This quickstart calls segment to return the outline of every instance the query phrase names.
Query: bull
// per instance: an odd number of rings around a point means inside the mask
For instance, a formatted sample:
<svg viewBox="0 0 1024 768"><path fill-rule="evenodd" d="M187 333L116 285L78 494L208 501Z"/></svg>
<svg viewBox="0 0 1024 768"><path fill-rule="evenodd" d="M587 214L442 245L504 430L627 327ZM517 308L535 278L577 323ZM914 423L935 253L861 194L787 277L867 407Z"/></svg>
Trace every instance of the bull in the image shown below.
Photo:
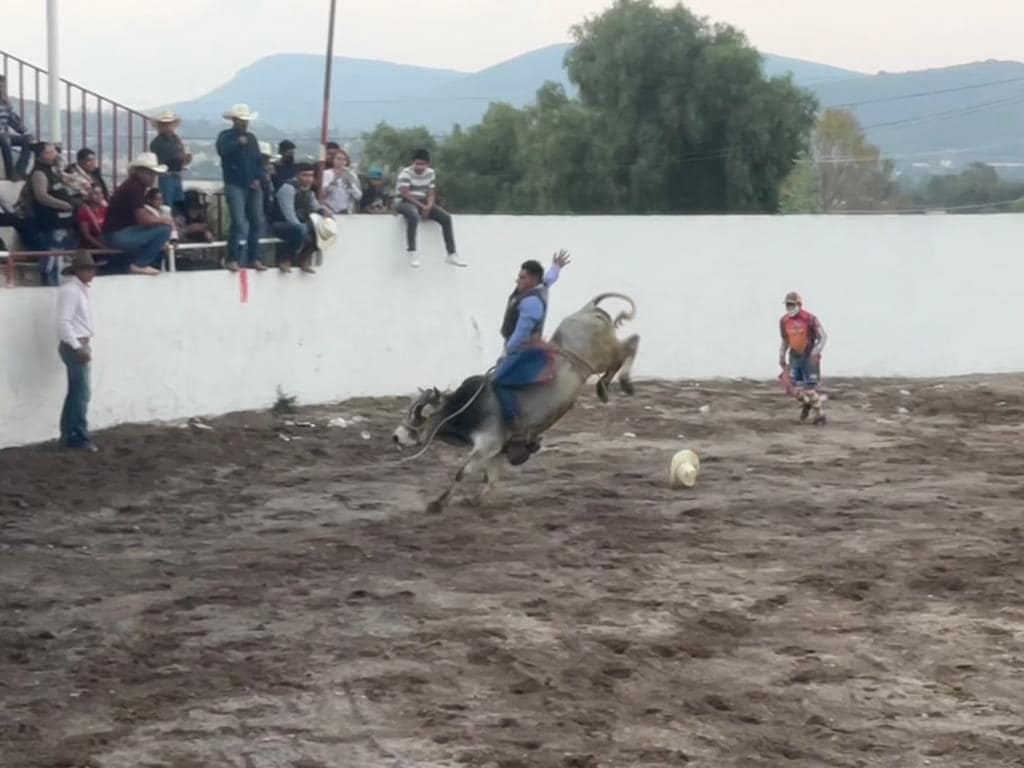
<svg viewBox="0 0 1024 768"><path fill-rule="evenodd" d="M636 307L631 297L618 293L602 293L560 322L549 346L554 356L553 377L548 381L525 388L519 394L524 427L536 438L530 452L539 451L539 437L571 409L584 385L594 376L599 376L595 389L602 402L608 402L610 385L617 376L620 388L627 395L635 394L631 374L640 340L636 334L620 341L615 332L622 324L635 319ZM500 405L487 376L468 377L454 392L443 392L433 387L420 391L410 404L405 420L393 433L393 441L401 448L422 446L425 451L434 440L469 449L469 454L445 491L428 505L427 512L440 513L458 484L466 477L484 470L484 485L474 500L478 504L495 488L507 458L504 452L510 436L503 421ZM614 318L598 305L614 297L628 302L630 308Z"/></svg>

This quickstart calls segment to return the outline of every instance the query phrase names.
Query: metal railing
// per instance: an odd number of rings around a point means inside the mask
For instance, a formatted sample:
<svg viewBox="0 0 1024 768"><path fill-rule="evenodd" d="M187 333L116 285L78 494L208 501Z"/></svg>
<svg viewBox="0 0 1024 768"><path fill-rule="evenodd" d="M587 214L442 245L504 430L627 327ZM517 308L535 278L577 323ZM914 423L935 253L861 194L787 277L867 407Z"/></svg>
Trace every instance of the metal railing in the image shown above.
<svg viewBox="0 0 1024 768"><path fill-rule="evenodd" d="M101 171L112 179L114 187L118 184L121 173L138 153L148 150L150 119L147 115L63 78L64 105L57 105L62 111L63 136L48 136L45 117L51 106L45 103L48 91L48 76L47 71L13 55L0 51L0 71L6 78L9 97L31 134L42 140L62 145L64 161L72 163L78 150L88 148L96 152ZM26 73L30 83L26 88Z"/></svg>

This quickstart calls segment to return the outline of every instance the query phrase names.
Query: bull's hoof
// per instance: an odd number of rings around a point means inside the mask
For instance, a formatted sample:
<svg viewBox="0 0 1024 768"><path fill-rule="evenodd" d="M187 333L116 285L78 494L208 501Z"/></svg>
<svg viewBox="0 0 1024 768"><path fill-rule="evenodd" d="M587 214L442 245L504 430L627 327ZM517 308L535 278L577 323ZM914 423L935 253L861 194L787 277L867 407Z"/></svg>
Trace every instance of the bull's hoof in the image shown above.
<svg viewBox="0 0 1024 768"><path fill-rule="evenodd" d="M599 398L603 403L609 403L608 387L606 382L602 380L598 380L596 387L596 391Z"/></svg>
<svg viewBox="0 0 1024 768"><path fill-rule="evenodd" d="M531 452L529 447L526 443L520 442L513 442L506 445L505 452L510 463L514 466L518 466L524 464L530 458Z"/></svg>
<svg viewBox="0 0 1024 768"><path fill-rule="evenodd" d="M425 514L432 515L441 515L444 509L444 504L438 500L430 501L425 510Z"/></svg>
<svg viewBox="0 0 1024 768"><path fill-rule="evenodd" d="M620 379L619 384L623 393L632 397L635 393L635 387L632 381L628 379Z"/></svg>

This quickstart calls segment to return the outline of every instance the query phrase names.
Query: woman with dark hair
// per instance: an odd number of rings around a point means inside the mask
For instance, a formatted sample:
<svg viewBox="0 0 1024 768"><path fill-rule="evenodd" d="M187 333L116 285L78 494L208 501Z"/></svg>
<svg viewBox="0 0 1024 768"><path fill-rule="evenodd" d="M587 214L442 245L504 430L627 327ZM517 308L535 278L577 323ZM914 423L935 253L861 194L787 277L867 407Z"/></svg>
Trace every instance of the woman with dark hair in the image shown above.
<svg viewBox="0 0 1024 768"><path fill-rule="evenodd" d="M73 222L72 194L59 168L59 152L53 143L40 143L35 146L35 165L19 197L18 205L19 213L26 223L22 233L23 239L27 235L30 249L39 251L64 250L75 247L76 239L71 229ZM39 267L42 284L57 286L63 261L57 255L40 259Z"/></svg>
<svg viewBox="0 0 1024 768"><path fill-rule="evenodd" d="M324 170L322 179L324 190L322 202L333 214L348 214L355 209L362 197L362 189L358 177L351 168L349 155L344 149L338 148L333 155L332 164Z"/></svg>
<svg viewBox="0 0 1024 768"><path fill-rule="evenodd" d="M87 197L94 186L99 186L105 201L109 201L109 190L103 179L96 154L92 149L82 148L77 152L76 163L69 166L65 169L65 174L71 177L71 183L74 188L81 193L83 197Z"/></svg>

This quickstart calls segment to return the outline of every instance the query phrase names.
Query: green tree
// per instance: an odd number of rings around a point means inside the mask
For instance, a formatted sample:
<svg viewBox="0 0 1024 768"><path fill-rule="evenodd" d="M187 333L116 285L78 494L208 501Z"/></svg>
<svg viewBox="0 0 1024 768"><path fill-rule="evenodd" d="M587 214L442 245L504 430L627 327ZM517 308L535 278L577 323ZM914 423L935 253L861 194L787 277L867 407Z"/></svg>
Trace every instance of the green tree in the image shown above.
<svg viewBox="0 0 1024 768"><path fill-rule="evenodd" d="M362 154L362 163L365 168L375 165L380 166L389 177L394 178L401 169L410 164L412 154L416 149L425 148L433 154L438 151L438 142L425 127L416 127L404 129L397 129L385 123L379 123L372 132L364 135L364 144Z"/></svg>
<svg viewBox="0 0 1024 768"><path fill-rule="evenodd" d="M925 207L957 208L980 207L999 203L1014 211L1016 203L1009 203L1024 196L1024 184L1006 182L1000 178L996 169L984 163L976 162L960 173L932 177L915 196L915 202Z"/></svg>
<svg viewBox="0 0 1024 768"><path fill-rule="evenodd" d="M821 178L816 165L808 154L804 153L799 158L783 185L781 190L779 212L785 214L818 214L823 212Z"/></svg>
<svg viewBox="0 0 1024 768"><path fill-rule="evenodd" d="M805 144L817 105L812 95L795 87L788 78L764 79L761 57L740 32L727 25L711 25L681 5L662 10L650 0L618 0L609 11L574 28L576 45L566 60L570 78L578 85L582 104L598 113L600 137L615 162L608 169L612 183L620 190L622 211L777 211L780 187Z"/></svg>
<svg viewBox="0 0 1024 768"><path fill-rule="evenodd" d="M811 155L820 179L821 191L821 209L826 212L881 210L892 207L896 201L896 187L893 181L894 166L891 160L882 157L879 149L868 142L856 117L848 110L828 109L820 117L811 137Z"/></svg>

